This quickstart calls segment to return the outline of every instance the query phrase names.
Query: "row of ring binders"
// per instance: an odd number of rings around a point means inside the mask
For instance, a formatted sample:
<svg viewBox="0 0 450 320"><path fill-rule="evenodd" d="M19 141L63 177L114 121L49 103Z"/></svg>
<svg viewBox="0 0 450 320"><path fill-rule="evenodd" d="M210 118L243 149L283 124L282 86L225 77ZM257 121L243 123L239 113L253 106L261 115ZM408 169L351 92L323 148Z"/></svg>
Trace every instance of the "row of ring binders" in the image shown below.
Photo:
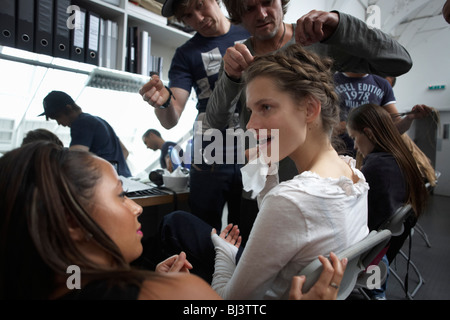
<svg viewBox="0 0 450 320"><path fill-rule="evenodd" d="M72 0L3 0L0 9L0 45L7 46L61 58L92 64L99 66L99 56L101 17L95 13L91 12L72 4Z"/></svg>

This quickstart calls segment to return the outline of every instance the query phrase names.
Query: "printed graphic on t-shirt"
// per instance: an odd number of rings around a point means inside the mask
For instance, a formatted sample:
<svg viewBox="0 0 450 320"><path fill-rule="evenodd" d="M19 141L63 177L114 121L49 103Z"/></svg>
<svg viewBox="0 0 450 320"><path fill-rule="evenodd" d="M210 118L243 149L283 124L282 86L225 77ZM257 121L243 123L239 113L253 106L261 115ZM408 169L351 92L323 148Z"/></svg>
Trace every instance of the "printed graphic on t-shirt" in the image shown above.
<svg viewBox="0 0 450 320"><path fill-rule="evenodd" d="M219 48L216 48L206 53L202 53L202 58L206 73L208 77L219 73L222 57Z"/></svg>
<svg viewBox="0 0 450 320"><path fill-rule="evenodd" d="M207 99L211 96L212 92L210 85L209 80L206 76L205 78L199 79L197 82L198 88L198 92L200 92L198 95L198 99Z"/></svg>
<svg viewBox="0 0 450 320"><path fill-rule="evenodd" d="M370 102L382 102L385 92L381 88L377 86L372 84L362 83L343 83L345 84L337 85L336 89L340 95L341 99L341 105L347 108L351 109Z"/></svg>

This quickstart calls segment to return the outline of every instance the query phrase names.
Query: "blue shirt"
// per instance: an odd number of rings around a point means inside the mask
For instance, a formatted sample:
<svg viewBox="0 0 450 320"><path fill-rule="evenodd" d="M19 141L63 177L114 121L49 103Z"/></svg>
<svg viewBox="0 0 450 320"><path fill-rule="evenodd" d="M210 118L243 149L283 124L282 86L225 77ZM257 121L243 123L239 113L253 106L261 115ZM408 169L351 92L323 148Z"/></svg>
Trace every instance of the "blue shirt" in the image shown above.
<svg viewBox="0 0 450 320"><path fill-rule="evenodd" d="M77 145L82 145L88 147L90 152L91 152L115 165L119 175L126 177L130 177L131 173L125 160L119 140L113 128L104 120L102 118L85 113L81 113L76 120L71 123L71 141L70 146Z"/></svg>
<svg viewBox="0 0 450 320"><path fill-rule="evenodd" d="M381 106L385 106L396 102L396 99L390 83L385 79L377 75L369 74L361 78L351 77L346 76L344 73L336 73L334 77L336 90L340 97L341 121L346 121L349 112L352 109L365 104L372 103Z"/></svg>
<svg viewBox="0 0 450 320"><path fill-rule="evenodd" d="M169 72L169 87L174 87L184 89L190 93L193 87L198 97L197 109L201 112L205 112L208 100L214 89L218 76L223 56L228 48L249 38L249 34L246 30L239 26L231 25L229 32L221 36L215 37L204 37L198 33L176 50Z"/></svg>
<svg viewBox="0 0 450 320"><path fill-rule="evenodd" d="M169 148L169 147L173 146L172 147L176 146L176 143L168 141L164 143L161 149L160 162L160 164L161 168L166 169L167 167L165 159L168 154Z"/></svg>

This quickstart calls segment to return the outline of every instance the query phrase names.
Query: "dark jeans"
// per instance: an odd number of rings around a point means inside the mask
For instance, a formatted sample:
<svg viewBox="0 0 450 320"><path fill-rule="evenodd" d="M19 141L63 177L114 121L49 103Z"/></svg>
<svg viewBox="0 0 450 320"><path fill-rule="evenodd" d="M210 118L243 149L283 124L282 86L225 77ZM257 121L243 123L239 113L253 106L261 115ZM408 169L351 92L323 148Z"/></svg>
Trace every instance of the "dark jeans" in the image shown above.
<svg viewBox="0 0 450 320"><path fill-rule="evenodd" d="M222 214L226 202L228 205L228 223L240 224L240 209L242 193L242 179L240 169L242 165L232 164L215 164L211 165L203 164L196 164L191 166L190 175L190 197L189 202L192 213L207 223L215 228L220 232L222 228Z"/></svg>
<svg viewBox="0 0 450 320"><path fill-rule="evenodd" d="M256 200L247 199L242 197L241 204L241 211L240 224L238 225L242 239L242 243L244 247L247 242L252 228L255 220L259 211L258 205Z"/></svg>
<svg viewBox="0 0 450 320"><path fill-rule="evenodd" d="M213 227L192 214L182 211L177 211L164 216L160 230L161 249L166 258L184 251L189 262L194 266L190 272L202 278L210 284L212 281L212 276L214 272L215 252L214 246L211 239L211 232ZM243 246L241 246L238 254L236 264L243 250Z"/></svg>
<svg viewBox="0 0 450 320"><path fill-rule="evenodd" d="M415 215L411 215L405 220L404 225L404 231L401 235L392 237L390 241L390 242L389 248L386 254L388 259L389 263L392 263L396 256L403 246L405 242L408 238L410 236L411 230L415 226L417 222L417 217L416 219Z"/></svg>

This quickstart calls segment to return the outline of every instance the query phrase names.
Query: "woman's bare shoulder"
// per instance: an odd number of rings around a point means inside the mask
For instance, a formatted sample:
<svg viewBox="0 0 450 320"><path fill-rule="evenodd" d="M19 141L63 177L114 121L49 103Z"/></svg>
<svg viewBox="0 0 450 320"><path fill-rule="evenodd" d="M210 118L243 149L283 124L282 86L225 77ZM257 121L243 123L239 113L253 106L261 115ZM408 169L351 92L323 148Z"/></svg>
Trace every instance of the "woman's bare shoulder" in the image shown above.
<svg viewBox="0 0 450 320"><path fill-rule="evenodd" d="M217 300L222 298L215 292L207 282L197 276L186 273L167 273L157 278L145 280L142 285L141 291L139 295L139 300Z"/></svg>

